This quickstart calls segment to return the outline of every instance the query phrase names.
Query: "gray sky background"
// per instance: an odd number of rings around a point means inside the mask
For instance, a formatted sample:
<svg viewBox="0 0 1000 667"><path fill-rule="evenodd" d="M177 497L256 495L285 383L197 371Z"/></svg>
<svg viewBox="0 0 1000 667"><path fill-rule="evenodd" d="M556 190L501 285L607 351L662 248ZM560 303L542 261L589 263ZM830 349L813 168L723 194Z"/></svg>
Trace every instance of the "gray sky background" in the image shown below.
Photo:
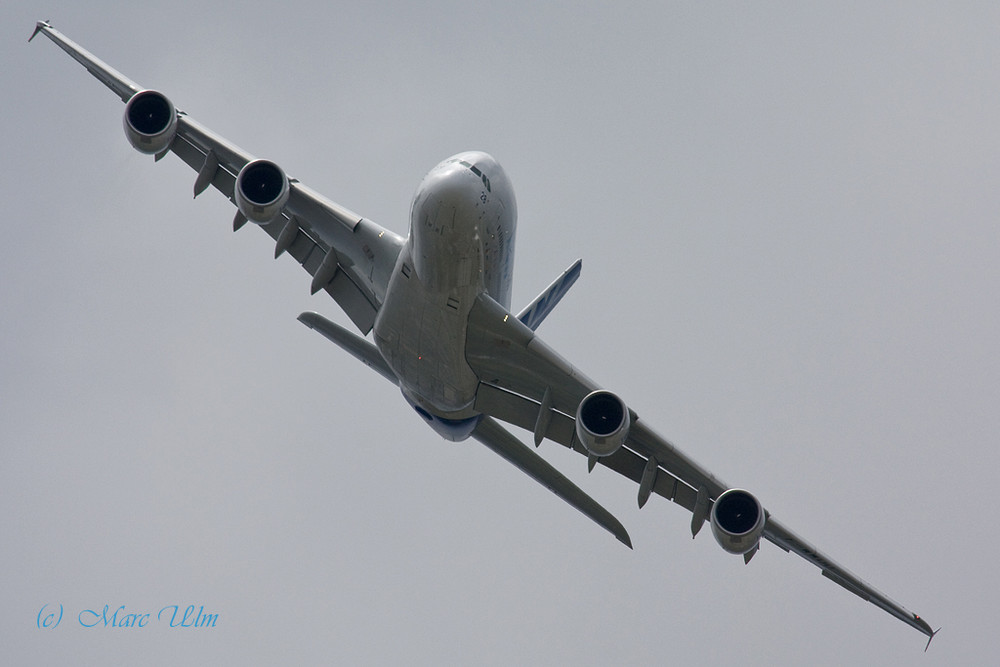
<svg viewBox="0 0 1000 667"><path fill-rule="evenodd" d="M6 3L0 10L0 73L6 250L0 268L0 643L11 664L356 663L451 664L997 664L998 522L996 508L1000 379L1000 125L1000 9L993 3L838 3L823 10L790 3L596 3L223 3L182 1L136 6L115 2ZM428 168L461 149L487 149L504 164L516 187L520 216L514 308L522 306L577 257L584 257L583 277L538 333L721 479L754 490L771 512L821 549L943 630L925 656L920 634L830 582L805 562L766 543L749 567L720 549L707 531L691 541L687 512L655 499L639 512L635 485L549 443L540 452L622 519L636 544L631 551L476 442L447 443L424 426L392 386L294 319L307 308L347 322L330 299L309 296L308 277L253 227L231 233L232 207L216 192L190 197L195 175L173 156L157 164L130 149L121 132L122 103L51 42L25 43L36 19L46 20L142 85L161 89L193 117L344 205L405 234L410 196ZM188 603L219 615L216 629L82 629L75 614L105 605L141 614ZM54 631L35 628L42 605L63 604L66 618Z"/></svg>

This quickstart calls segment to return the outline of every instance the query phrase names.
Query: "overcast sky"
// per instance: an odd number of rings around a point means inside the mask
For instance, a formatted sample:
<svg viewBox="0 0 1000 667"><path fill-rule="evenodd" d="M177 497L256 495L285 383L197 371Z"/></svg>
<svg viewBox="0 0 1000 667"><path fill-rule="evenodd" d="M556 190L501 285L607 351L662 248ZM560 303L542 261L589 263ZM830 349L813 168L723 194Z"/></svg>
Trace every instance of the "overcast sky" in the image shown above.
<svg viewBox="0 0 1000 667"><path fill-rule="evenodd" d="M450 664L997 664L997 591L1000 356L1000 80L1000 9L990 3L831 3L827 10L766 3L503 3L53 2L0 7L0 146L6 251L0 269L0 642L10 663ZM117 98L48 40L25 41L42 18L143 86L164 90L179 108L255 155L271 158L317 191L395 231L405 234L410 197L426 171L450 154L474 148L494 153L515 183L519 211L515 311L580 256L584 275L538 334L722 480L750 489L791 528L942 631L925 656L922 635L821 577L816 568L766 542L749 567L720 549L707 531L691 540L688 513L657 498L638 511L635 485L549 442L540 452L618 516L631 532L633 552L479 444L441 441L381 378L294 319L306 309L348 322L329 297L309 295L309 277L253 226L231 233L232 206L214 191L192 200L193 173L172 155L158 164L128 147ZM83 628L77 615L107 606L142 615L174 604L218 615L215 628ZM35 627L60 604L66 616L58 628Z"/></svg>

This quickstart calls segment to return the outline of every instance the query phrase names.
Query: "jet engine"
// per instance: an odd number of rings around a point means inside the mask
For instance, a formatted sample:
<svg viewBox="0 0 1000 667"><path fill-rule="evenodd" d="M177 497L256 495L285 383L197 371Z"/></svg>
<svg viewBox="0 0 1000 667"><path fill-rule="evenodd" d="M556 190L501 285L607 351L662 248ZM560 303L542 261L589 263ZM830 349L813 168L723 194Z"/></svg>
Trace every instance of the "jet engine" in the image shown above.
<svg viewBox="0 0 1000 667"><path fill-rule="evenodd" d="M168 149L176 133L177 125L177 114L174 106L170 100L160 92L152 90L143 90L133 95L126 104L123 120L124 130L131 145L140 152L147 154L158 154Z"/></svg>
<svg viewBox="0 0 1000 667"><path fill-rule="evenodd" d="M766 519L764 509L755 496L742 489L730 489L721 494L715 501L711 513L711 522L713 533L720 546L729 553L743 555L753 550L758 544L763 532Z"/></svg>
<svg viewBox="0 0 1000 667"><path fill-rule="evenodd" d="M271 161L258 159L246 164L240 171L236 180L234 196L236 204L242 214L249 220L258 224L265 224L275 219L288 201L290 194L289 180L281 168Z"/></svg>
<svg viewBox="0 0 1000 667"><path fill-rule="evenodd" d="M630 426L630 418L628 408L620 398L611 392L599 390L587 395L580 403L576 415L576 436L591 455L602 457L614 454L626 440Z"/></svg>

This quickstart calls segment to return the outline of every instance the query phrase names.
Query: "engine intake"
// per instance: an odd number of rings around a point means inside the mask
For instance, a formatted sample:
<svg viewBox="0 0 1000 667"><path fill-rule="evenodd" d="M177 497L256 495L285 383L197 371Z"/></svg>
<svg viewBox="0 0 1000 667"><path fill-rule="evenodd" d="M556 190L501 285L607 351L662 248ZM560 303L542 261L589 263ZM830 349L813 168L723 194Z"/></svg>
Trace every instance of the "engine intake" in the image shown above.
<svg viewBox="0 0 1000 667"><path fill-rule="evenodd" d="M609 391L599 390L587 395L579 404L576 416L576 431L577 437L590 454L601 457L614 454L626 440L630 426L630 418L628 408L619 397Z"/></svg>
<svg viewBox="0 0 1000 667"><path fill-rule="evenodd" d="M176 133L177 125L177 115L175 107L167 97L158 91L144 90L133 95L127 103L123 118L124 130L131 145L140 152L147 154L158 154L168 149Z"/></svg>
<svg viewBox="0 0 1000 667"><path fill-rule="evenodd" d="M711 513L711 521L713 533L720 546L730 554L745 555L757 546L763 533L766 519L764 509L755 496L742 489L730 489L721 494L715 501Z"/></svg>
<svg viewBox="0 0 1000 667"><path fill-rule="evenodd" d="M258 159L246 164L240 171L237 177L234 195L237 207L249 221L259 224L265 224L276 218L289 199L290 189L288 178L280 167L268 160Z"/></svg>

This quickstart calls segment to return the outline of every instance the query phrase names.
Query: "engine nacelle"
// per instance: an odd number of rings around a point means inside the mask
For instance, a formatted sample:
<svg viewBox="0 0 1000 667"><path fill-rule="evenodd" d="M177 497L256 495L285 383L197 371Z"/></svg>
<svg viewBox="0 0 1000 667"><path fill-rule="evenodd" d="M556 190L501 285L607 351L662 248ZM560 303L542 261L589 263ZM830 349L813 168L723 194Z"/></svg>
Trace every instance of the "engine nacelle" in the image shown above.
<svg viewBox="0 0 1000 667"><path fill-rule="evenodd" d="M713 533L720 546L729 553L743 555L754 549L758 544L764 529L766 517L762 506L755 496L742 489L730 489L721 494L715 501L711 513L711 522Z"/></svg>
<svg viewBox="0 0 1000 667"><path fill-rule="evenodd" d="M147 154L158 154L168 149L175 136L177 127L177 112L171 101L162 93L152 90L143 90L133 95L127 103L123 118L124 130L131 145L140 152Z"/></svg>
<svg viewBox="0 0 1000 667"><path fill-rule="evenodd" d="M630 418L628 408L620 398L611 392L599 390L587 395L580 403L576 415L576 433L577 437L590 454L601 457L614 454L626 440L630 426Z"/></svg>
<svg viewBox="0 0 1000 667"><path fill-rule="evenodd" d="M289 199L290 193L289 180L281 168L271 161L258 159L246 164L240 171L236 180L234 195L236 204L242 214L249 220L258 224L265 224L276 218Z"/></svg>

